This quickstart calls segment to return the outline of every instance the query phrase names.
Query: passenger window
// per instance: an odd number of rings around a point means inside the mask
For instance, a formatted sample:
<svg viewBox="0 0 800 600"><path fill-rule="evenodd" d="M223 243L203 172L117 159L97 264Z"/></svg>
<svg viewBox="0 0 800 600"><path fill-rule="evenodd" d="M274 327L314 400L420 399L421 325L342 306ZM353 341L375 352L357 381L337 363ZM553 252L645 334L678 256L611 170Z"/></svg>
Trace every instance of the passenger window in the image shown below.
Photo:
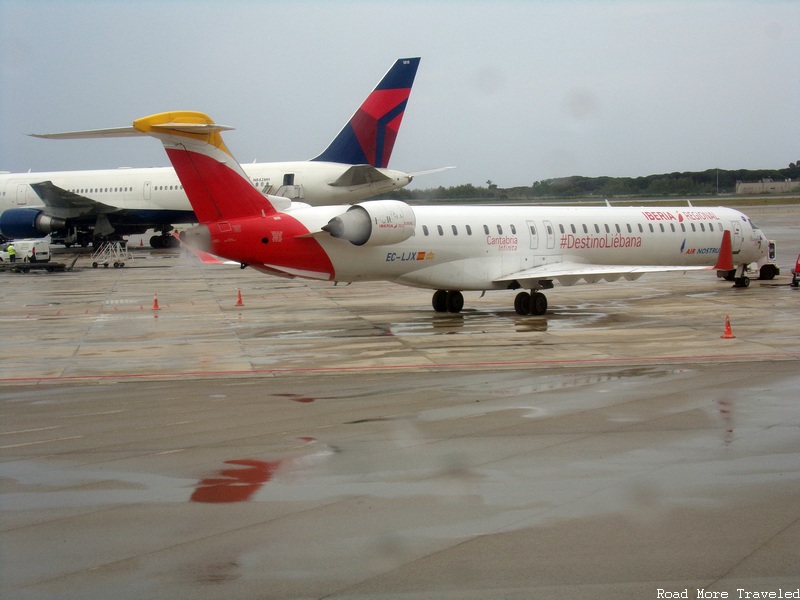
<svg viewBox="0 0 800 600"><path fill-rule="evenodd" d="M472 235L472 231L470 225L466 225L465 227L466 229L467 235Z"/></svg>
<svg viewBox="0 0 800 600"><path fill-rule="evenodd" d="M483 225L483 228L486 235L489 235L489 229L487 225Z"/></svg>
<svg viewBox="0 0 800 600"><path fill-rule="evenodd" d="M654 228L652 223L649 224L649 229L651 233L654 232Z"/></svg>
<svg viewBox="0 0 800 600"><path fill-rule="evenodd" d="M642 233L644 232L642 224L640 224L642 223L638 224L638 228L640 233Z"/></svg>
<svg viewBox="0 0 800 600"><path fill-rule="evenodd" d="M511 224L510 227L511 233L515 235L516 235L516 230L515 225Z"/></svg>
<svg viewBox="0 0 800 600"><path fill-rule="evenodd" d="M692 223L691 226L692 231L695 232L696 232L696 228L695 223Z"/></svg>
<svg viewBox="0 0 800 600"><path fill-rule="evenodd" d="M673 232L677 231L676 230L674 223L670 223L671 231Z"/></svg>
<svg viewBox="0 0 800 600"><path fill-rule="evenodd" d="M595 224L594 227L597 234L601 233L600 232L600 228L598 224Z"/></svg>
<svg viewBox="0 0 800 600"><path fill-rule="evenodd" d="M443 229L441 225L437 225L437 229L440 236L443 236L444 234L444 233Z"/></svg>
<svg viewBox="0 0 800 600"><path fill-rule="evenodd" d="M588 234L588 226L585 224L583 224L582 226L584 234Z"/></svg>
<svg viewBox="0 0 800 600"><path fill-rule="evenodd" d="M426 237L427 236L429 235L429 231L427 225L423 225L422 227L423 233Z"/></svg>
<svg viewBox="0 0 800 600"><path fill-rule="evenodd" d="M627 224L627 229L628 233L632 233L632 228L630 224Z"/></svg>
<svg viewBox="0 0 800 600"><path fill-rule="evenodd" d="M455 225L451 225L452 230L453 234L453 235L457 236L458 234L457 226Z"/></svg>
<svg viewBox="0 0 800 600"><path fill-rule="evenodd" d="M577 233L576 232L576 228L574 224L571 224L570 227L573 234Z"/></svg>
<svg viewBox="0 0 800 600"><path fill-rule="evenodd" d="M700 224L701 230L703 232L705 232L705 227L703 223Z"/></svg>
<svg viewBox="0 0 800 600"><path fill-rule="evenodd" d="M498 234L501 235L503 234L502 226L498 224L497 227Z"/></svg>
<svg viewBox="0 0 800 600"><path fill-rule="evenodd" d="M604 224L604 226L606 233L610 233L610 228L608 224Z"/></svg>
<svg viewBox="0 0 800 600"><path fill-rule="evenodd" d="M565 232L565 230L563 224L559 224L559 229L561 234L564 234Z"/></svg>
<svg viewBox="0 0 800 600"><path fill-rule="evenodd" d="M536 235L536 231L535 226L531 224L529 227L531 236L535 236Z"/></svg>

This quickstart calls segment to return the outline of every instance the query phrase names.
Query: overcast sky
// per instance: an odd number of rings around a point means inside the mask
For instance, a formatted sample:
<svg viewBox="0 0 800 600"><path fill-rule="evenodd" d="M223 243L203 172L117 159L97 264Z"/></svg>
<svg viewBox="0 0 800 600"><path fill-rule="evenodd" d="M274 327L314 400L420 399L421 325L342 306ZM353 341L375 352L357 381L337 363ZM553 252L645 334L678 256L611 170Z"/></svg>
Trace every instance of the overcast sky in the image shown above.
<svg viewBox="0 0 800 600"><path fill-rule="evenodd" d="M455 164L458 169L416 179L413 188L493 182L505 188L568 175L642 176L657 173L714 168L781 168L800 159L800 3L796 1L461 1L274 1L260 2L0 0L0 169L14 172L168 165L161 146L153 139L55 141L30 138L25 134L129 125L134 118L167 110L185 109L205 111L217 122L237 128L225 140L240 162L311 159L324 149L397 57L423 57L389 167L411 172Z"/></svg>

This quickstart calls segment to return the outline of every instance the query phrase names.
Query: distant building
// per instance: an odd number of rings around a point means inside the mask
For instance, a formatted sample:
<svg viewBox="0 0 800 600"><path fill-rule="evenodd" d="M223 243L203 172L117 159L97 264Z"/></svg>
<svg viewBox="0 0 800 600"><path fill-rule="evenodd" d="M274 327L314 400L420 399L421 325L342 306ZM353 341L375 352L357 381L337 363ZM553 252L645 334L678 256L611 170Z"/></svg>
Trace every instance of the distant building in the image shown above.
<svg viewBox="0 0 800 600"><path fill-rule="evenodd" d="M774 181L768 177L758 182L737 182L736 187L736 194L744 195L757 194L780 194L800 192L800 181L794 181L790 179L782 181Z"/></svg>

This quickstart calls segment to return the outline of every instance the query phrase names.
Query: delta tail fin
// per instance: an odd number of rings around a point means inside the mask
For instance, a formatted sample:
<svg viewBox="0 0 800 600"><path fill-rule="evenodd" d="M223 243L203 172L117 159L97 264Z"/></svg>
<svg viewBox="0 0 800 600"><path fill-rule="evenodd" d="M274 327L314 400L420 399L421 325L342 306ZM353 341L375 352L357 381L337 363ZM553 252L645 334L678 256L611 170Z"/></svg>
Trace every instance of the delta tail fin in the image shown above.
<svg viewBox="0 0 800 600"><path fill-rule="evenodd" d="M418 57L398 59L325 151L311 160L357 165L368 164L377 168L387 168L398 133L420 60Z"/></svg>

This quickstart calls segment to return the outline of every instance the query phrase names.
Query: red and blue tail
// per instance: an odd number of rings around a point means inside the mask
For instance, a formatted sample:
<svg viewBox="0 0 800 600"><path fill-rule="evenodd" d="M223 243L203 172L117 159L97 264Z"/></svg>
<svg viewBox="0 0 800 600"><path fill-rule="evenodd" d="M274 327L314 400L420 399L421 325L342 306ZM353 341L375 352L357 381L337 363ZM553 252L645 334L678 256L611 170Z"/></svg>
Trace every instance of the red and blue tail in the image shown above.
<svg viewBox="0 0 800 600"><path fill-rule="evenodd" d="M416 74L420 58L398 59L380 82L325 151L312 160L357 165L368 164L378 168L387 168Z"/></svg>

